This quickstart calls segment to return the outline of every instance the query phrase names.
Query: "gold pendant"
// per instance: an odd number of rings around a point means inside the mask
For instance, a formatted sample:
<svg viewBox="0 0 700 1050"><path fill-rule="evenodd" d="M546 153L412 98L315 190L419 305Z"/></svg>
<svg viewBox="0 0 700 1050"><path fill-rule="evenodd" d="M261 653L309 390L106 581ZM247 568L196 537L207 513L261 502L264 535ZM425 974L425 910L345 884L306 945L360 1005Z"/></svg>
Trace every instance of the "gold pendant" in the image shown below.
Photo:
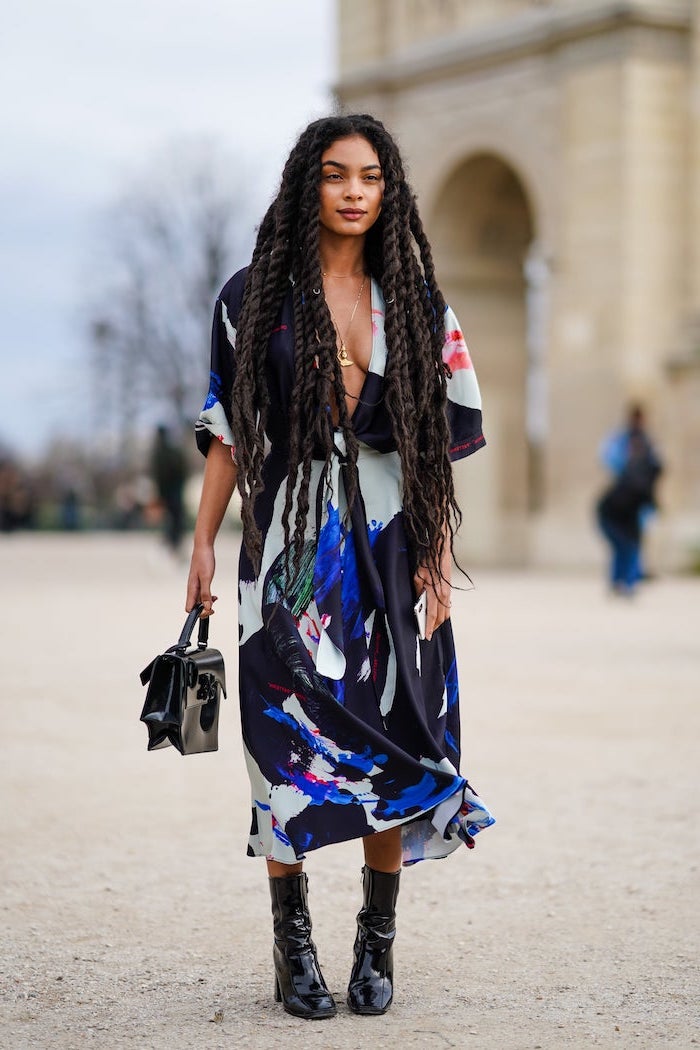
<svg viewBox="0 0 700 1050"><path fill-rule="evenodd" d="M343 342L337 352L337 358L342 367L347 367L354 364L348 353L347 348Z"/></svg>

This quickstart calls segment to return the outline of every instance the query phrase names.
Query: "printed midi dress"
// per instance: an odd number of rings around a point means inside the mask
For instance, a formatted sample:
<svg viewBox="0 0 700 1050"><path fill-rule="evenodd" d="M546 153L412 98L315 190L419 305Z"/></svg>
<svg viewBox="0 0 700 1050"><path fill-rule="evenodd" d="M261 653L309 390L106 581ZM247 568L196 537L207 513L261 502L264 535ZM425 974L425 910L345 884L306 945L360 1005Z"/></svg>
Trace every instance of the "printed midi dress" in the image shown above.
<svg viewBox="0 0 700 1050"><path fill-rule="evenodd" d="M308 518L300 573L287 578L282 520L287 476L287 424L295 368L291 287L268 345L267 368L270 402L263 490L254 508L264 541L261 569L257 577L244 547L239 562L239 676L243 745L252 791L252 817L248 854L291 864L321 846L401 826L404 864L448 855L463 842L471 848L474 834L493 823L491 814L460 772L459 696L454 642L449 620L435 631L430 642L418 640L413 609L415 598L402 516L402 470L383 396L385 360L384 303L379 284L371 280L373 342L369 369L351 423L359 444L358 467L359 491L348 517L343 474L344 441L339 429L330 472L322 478L323 461L313 461ZM245 282L245 269L228 281L215 306L209 394L195 427L198 445L205 454L213 437L233 447L229 402L235 379L236 325ZM444 359L453 374L448 381L452 460L460 459L483 446L479 389L461 331L453 313L447 309Z"/></svg>

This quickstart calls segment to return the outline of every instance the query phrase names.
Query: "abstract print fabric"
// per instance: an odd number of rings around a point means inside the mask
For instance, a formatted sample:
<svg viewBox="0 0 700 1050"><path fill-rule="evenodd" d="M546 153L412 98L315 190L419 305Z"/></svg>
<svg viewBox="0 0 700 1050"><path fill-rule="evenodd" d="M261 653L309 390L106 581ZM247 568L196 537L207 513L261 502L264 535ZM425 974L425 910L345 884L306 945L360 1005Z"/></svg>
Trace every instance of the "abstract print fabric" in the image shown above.
<svg viewBox="0 0 700 1050"><path fill-rule="evenodd" d="M287 480L287 429L294 372L294 346L291 291L268 345L267 370L270 399L268 434L270 446L264 465L264 488L254 509L263 537L262 565L257 577L244 547L239 562L239 669L243 745L252 791L252 819L248 853L291 864L318 847L401 826L404 864L448 855L462 843L473 848L475 834L494 822L480 798L460 774L459 696L454 642L449 619L426 642L417 638L413 609L415 598L403 523L401 465L382 394L386 352L383 297L378 283L371 281L373 342L369 369L351 422L358 444L358 494L348 515L343 465L345 448L342 432L337 429L330 471L323 477L323 460L313 460L308 517L300 571L291 579L286 562L282 520ZM227 392L234 388L236 323L245 281L245 270L229 280L215 306L209 395L196 426L197 444L205 454L213 437L231 446L235 458ZM483 445L479 388L455 314L447 310L444 360L450 367L448 413L451 430L451 459L460 459Z"/></svg>

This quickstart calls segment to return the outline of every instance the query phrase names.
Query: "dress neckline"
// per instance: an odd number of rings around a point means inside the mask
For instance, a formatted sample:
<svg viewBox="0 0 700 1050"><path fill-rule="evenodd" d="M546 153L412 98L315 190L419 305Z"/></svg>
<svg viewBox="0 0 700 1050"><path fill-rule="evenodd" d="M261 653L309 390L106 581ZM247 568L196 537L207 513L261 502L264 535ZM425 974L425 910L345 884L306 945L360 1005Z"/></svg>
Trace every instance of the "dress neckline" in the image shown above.
<svg viewBox="0 0 700 1050"><path fill-rule="evenodd" d="M358 412L360 411L364 404L363 397L369 375L373 370L372 366L375 362L377 345L378 329L378 325L375 321L375 317L378 312L375 307L381 296L381 292L373 276L370 279L370 321L372 334L372 338L370 358L364 376L363 381L352 412L349 416L349 422L352 425Z"/></svg>

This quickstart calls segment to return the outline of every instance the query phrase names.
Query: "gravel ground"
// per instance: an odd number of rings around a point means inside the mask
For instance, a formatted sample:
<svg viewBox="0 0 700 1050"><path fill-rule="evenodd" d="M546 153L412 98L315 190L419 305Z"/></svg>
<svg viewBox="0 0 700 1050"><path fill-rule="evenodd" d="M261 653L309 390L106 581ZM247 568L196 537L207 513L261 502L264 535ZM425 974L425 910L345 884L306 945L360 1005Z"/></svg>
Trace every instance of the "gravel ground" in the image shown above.
<svg viewBox="0 0 700 1050"><path fill-rule="evenodd" d="M658 579L630 602L608 598L599 580L587 576L475 573L477 590L456 595L453 612L461 661L464 767L497 816L498 825L479 836L477 849L405 871L399 901L395 1005L384 1018L355 1018L343 1004L360 889L360 851L356 842L320 851L308 859L314 932L327 981L339 1000L338 1018L318 1024L291 1019L273 1002L269 903L263 862L245 858L249 790L240 749L236 710L235 539L224 537L219 554L218 611L212 623L212 642L224 650L231 690L222 710L219 753L183 759L172 751L146 754L137 672L180 632L186 569L170 560L151 536L10 536L0 540L4 648L0 831L0 1046L11 1048L277 1048L473 1048L477 1050L557 1050L570 1047L689 1048L698 1043L698 869L700 858L697 745L700 710L699 581Z"/></svg>

